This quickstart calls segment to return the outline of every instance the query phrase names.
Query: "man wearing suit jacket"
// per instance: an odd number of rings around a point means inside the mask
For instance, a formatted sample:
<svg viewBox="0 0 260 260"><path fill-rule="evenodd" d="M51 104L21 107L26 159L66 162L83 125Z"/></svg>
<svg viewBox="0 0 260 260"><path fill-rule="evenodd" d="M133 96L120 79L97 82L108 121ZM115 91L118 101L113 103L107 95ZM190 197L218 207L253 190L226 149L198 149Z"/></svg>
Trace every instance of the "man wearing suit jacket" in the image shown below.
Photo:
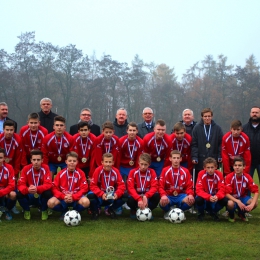
<svg viewBox="0 0 260 260"><path fill-rule="evenodd" d="M138 124L138 136L142 138L147 134L154 131L153 113L153 110L151 108L147 107L143 109L143 113L142 116L144 120L144 122Z"/></svg>
<svg viewBox="0 0 260 260"><path fill-rule="evenodd" d="M100 126L93 124L92 117L92 111L88 108L83 108L81 111L80 115L80 119L79 122L82 121L86 122L90 125L90 129L91 133L95 135L95 136L99 136L100 134ZM77 124L70 126L70 132L69 130L70 135L74 135L78 133L78 124Z"/></svg>
<svg viewBox="0 0 260 260"><path fill-rule="evenodd" d="M15 134L17 131L17 123L13 120L8 117L7 118L8 112L8 107L7 103L3 102L0 102L0 135L3 131L3 125L6 120L12 120L15 124Z"/></svg>

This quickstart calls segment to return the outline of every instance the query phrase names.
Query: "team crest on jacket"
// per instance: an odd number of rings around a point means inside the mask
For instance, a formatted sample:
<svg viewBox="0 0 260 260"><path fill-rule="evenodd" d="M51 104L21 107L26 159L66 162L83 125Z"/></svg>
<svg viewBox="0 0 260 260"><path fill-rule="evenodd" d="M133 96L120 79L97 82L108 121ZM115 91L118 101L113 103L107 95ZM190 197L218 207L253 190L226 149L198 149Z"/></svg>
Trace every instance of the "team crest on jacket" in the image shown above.
<svg viewBox="0 0 260 260"><path fill-rule="evenodd" d="M214 183L217 184L217 180L214 180Z"/></svg>
<svg viewBox="0 0 260 260"><path fill-rule="evenodd" d="M111 178L112 181L115 181L115 177L113 175Z"/></svg>
<svg viewBox="0 0 260 260"><path fill-rule="evenodd" d="M150 176L148 176L147 179L147 181L150 181Z"/></svg>
<svg viewBox="0 0 260 260"><path fill-rule="evenodd" d="M68 144L66 143L64 143L64 147L67 148L68 146Z"/></svg>
<svg viewBox="0 0 260 260"><path fill-rule="evenodd" d="M41 143L41 139L38 139L37 142L40 143Z"/></svg>
<svg viewBox="0 0 260 260"><path fill-rule="evenodd" d="M182 180L184 180L184 176L182 174L181 179Z"/></svg>
<svg viewBox="0 0 260 260"><path fill-rule="evenodd" d="M8 177L8 175L6 174L4 174L4 179L7 179Z"/></svg>
<svg viewBox="0 0 260 260"><path fill-rule="evenodd" d="M246 183L243 183L243 187L246 187Z"/></svg>
<svg viewBox="0 0 260 260"><path fill-rule="evenodd" d="M79 178L75 178L74 181L74 183L77 183L78 179Z"/></svg>

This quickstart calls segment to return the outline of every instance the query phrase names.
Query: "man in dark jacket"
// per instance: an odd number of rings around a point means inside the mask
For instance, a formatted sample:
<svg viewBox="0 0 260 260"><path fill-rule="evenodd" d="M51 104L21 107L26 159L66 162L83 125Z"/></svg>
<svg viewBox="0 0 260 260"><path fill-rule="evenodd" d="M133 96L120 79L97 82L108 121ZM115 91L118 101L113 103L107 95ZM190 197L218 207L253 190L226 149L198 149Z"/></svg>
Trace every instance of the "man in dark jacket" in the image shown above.
<svg viewBox="0 0 260 260"><path fill-rule="evenodd" d="M15 134L17 131L17 123L13 120L8 117L8 107L7 103L3 102L0 102L0 133L4 132L3 131L3 125L6 120L12 120L15 124Z"/></svg>
<svg viewBox="0 0 260 260"><path fill-rule="evenodd" d="M192 136L192 132L197 122L194 121L194 117L193 112L191 109L184 109L182 113L182 120L179 122L182 122L185 126L186 130L186 134L187 133Z"/></svg>
<svg viewBox="0 0 260 260"><path fill-rule="evenodd" d="M250 175L253 177L255 169L256 171L257 169L258 176L260 181L260 108L256 106L255 106L251 108L249 122L243 126L243 132L249 136L250 142L251 160Z"/></svg>
<svg viewBox="0 0 260 260"><path fill-rule="evenodd" d="M51 111L52 105L52 101L50 98L44 97L46 98L41 99L40 103L41 111L38 113L40 117L40 122L41 126L45 127L48 131L48 133L50 133L55 130L53 130L54 121L54 117L58 115L56 114Z"/></svg>
<svg viewBox="0 0 260 260"><path fill-rule="evenodd" d="M117 111L115 121L113 123L115 132L113 133L119 138L127 134L127 131L126 133L128 123L127 120L127 113L126 109L122 108L119 108Z"/></svg>
<svg viewBox="0 0 260 260"><path fill-rule="evenodd" d="M139 137L144 138L145 135L154 131L154 127L155 125L153 121L153 110L149 107L145 107L143 110L143 112L142 116L144 120L144 122L138 124L138 135Z"/></svg>
<svg viewBox="0 0 260 260"><path fill-rule="evenodd" d="M206 108L201 111L201 120L194 128L192 134L191 155L193 164L195 165L196 173L196 178L199 171L203 169L203 162L206 158L211 157L215 159L218 163L222 162L221 151L221 146L223 134L221 127L212 120L213 116L213 112L210 108Z"/></svg>
<svg viewBox="0 0 260 260"><path fill-rule="evenodd" d="M84 121L82 122L87 122L90 126L90 132L96 136L99 136L100 134L100 126L93 124L92 117L92 111L88 108L83 108L80 113L80 118L79 122ZM70 126L70 131L68 132L72 135L74 135L78 133L78 124L77 124Z"/></svg>

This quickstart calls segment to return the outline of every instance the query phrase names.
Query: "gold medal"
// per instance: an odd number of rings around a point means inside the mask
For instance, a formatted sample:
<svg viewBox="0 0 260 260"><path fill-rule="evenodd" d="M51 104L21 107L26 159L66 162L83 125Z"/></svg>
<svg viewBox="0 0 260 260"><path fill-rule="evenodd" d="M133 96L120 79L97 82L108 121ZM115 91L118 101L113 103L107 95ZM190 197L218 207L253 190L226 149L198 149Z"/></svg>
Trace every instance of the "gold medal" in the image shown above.
<svg viewBox="0 0 260 260"><path fill-rule="evenodd" d="M5 158L5 162L8 163L10 162L10 159L9 158Z"/></svg>
<svg viewBox="0 0 260 260"><path fill-rule="evenodd" d="M130 160L129 163L130 166L133 166L134 165L134 161L132 160Z"/></svg>
<svg viewBox="0 0 260 260"><path fill-rule="evenodd" d="M209 149L211 146L210 142L209 144L208 142L206 145L207 146L205 147Z"/></svg>
<svg viewBox="0 0 260 260"><path fill-rule="evenodd" d="M39 194L37 193L35 193L34 196L34 198L39 198Z"/></svg>
<svg viewBox="0 0 260 260"><path fill-rule="evenodd" d="M82 163L86 163L87 162L87 158L84 157L81 159Z"/></svg>
<svg viewBox="0 0 260 260"><path fill-rule="evenodd" d="M161 161L161 157L158 156L156 159L157 162L160 162Z"/></svg>
<svg viewBox="0 0 260 260"><path fill-rule="evenodd" d="M174 196L178 196L178 193L175 189L173 193Z"/></svg>
<svg viewBox="0 0 260 260"><path fill-rule="evenodd" d="M58 156L57 159L59 162L63 159L62 158L61 156Z"/></svg>

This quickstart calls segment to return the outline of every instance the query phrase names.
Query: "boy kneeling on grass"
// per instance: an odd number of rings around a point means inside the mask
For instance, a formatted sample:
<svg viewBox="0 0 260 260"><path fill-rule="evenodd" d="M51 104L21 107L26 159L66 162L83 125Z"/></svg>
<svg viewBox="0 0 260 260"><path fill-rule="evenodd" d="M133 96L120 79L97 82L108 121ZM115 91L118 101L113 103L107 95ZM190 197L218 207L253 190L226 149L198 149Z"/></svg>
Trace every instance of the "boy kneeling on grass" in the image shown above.
<svg viewBox="0 0 260 260"><path fill-rule="evenodd" d="M79 212L80 212L89 207L90 203L89 200L85 195L88 190L88 186L85 175L83 171L76 167L78 162L78 156L76 152L71 152L67 154L65 164L66 162L67 167L61 170L56 176L54 180L52 188L52 192L54 196L48 202L48 207L56 211L60 211L62 214L60 218L63 220L65 212L71 207Z"/></svg>
<svg viewBox="0 0 260 260"><path fill-rule="evenodd" d="M225 180L226 186L226 196L229 200L228 201L227 209L229 213L229 222L235 222L234 214L236 209L238 210L238 216L244 221L248 222L248 219L245 214L246 213L251 211L257 207L259 192L258 186L254 182L252 178L249 174L244 172L245 166L245 160L241 157L235 157L233 165L234 172L227 175ZM248 194L249 191L255 194L252 199Z"/></svg>
<svg viewBox="0 0 260 260"><path fill-rule="evenodd" d="M198 220L203 222L204 218L204 210L206 210L212 217L214 221L219 221L217 214L219 210L220 210L225 206L227 206L228 199L225 196L225 186L223 177L221 172L217 170L217 161L213 158L209 157L203 161L204 169L199 172L197 181L196 186L196 193L197 195L195 201L197 205L198 213Z"/></svg>
<svg viewBox="0 0 260 260"><path fill-rule="evenodd" d="M140 166L130 171L127 181L127 188L129 196L127 204L131 209L130 217L133 219L136 219L136 209L139 208L143 210L144 208L148 207L152 210L157 207L160 200L160 196L158 192L158 182L156 173L152 168L148 168L151 163L151 157L148 153L144 153L140 155L138 163Z"/></svg>
<svg viewBox="0 0 260 260"><path fill-rule="evenodd" d="M102 166L100 166L94 171L90 185L90 189L93 194L94 192L94 197L91 201L92 220L97 220L99 216L98 209L102 206L108 206L105 210L105 214L110 216L112 219L116 218L115 210L122 206L124 202L121 197L123 196L125 189L125 185L120 173L114 166L113 168L114 161L112 153L104 153L102 157ZM107 198L108 190L115 190L111 194L112 198ZM90 197L90 194L87 195Z"/></svg>

